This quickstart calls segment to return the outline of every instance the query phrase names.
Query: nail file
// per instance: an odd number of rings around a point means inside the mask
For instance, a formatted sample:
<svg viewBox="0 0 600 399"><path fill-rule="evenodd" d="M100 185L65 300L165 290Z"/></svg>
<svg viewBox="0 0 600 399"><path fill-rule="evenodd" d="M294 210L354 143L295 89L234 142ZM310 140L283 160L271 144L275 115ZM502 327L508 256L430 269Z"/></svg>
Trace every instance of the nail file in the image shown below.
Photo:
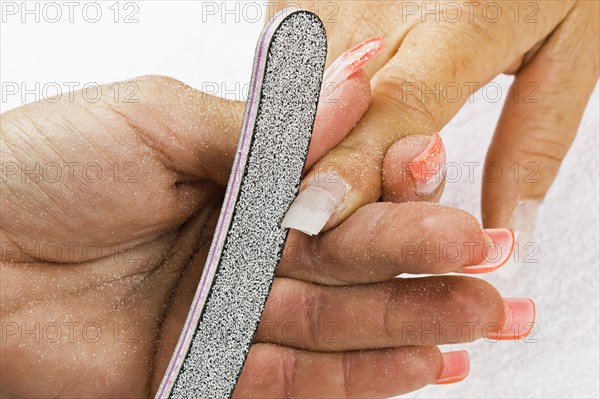
<svg viewBox="0 0 600 399"><path fill-rule="evenodd" d="M316 15L304 10L286 9L275 16L264 28L257 47L249 95L237 152L216 231L200 282L179 340L155 398L225 398L231 396L249 351L281 258L288 231L279 225L298 191L316 114L327 49L324 26Z"/></svg>

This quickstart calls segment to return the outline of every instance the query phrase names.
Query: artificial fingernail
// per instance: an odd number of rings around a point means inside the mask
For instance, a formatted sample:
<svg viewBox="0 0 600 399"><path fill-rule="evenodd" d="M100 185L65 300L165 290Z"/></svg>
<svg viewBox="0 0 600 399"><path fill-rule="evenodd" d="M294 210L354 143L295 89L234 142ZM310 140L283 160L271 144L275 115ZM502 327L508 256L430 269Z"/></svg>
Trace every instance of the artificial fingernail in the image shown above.
<svg viewBox="0 0 600 399"><path fill-rule="evenodd" d="M498 333L487 334L489 338L501 340L517 340L526 337L532 330L534 326L536 314L535 304L530 298L503 298L506 319L504 325Z"/></svg>
<svg viewBox="0 0 600 399"><path fill-rule="evenodd" d="M415 192L420 195L428 195L434 192L440 185L443 179L444 169L446 158L445 149L440 135L437 132L433 134L430 142L423 152L413 159L409 165L409 169L414 183Z"/></svg>
<svg viewBox="0 0 600 399"><path fill-rule="evenodd" d="M484 261L477 265L463 266L460 270L462 273L473 274L489 273L502 267L510 259L515 243L515 239L512 230L508 229L483 229L489 240L484 249Z"/></svg>
<svg viewBox="0 0 600 399"><path fill-rule="evenodd" d="M350 185L336 173L332 172L325 175L316 175L313 179L298 195L288 210L281 224L281 228L290 228L299 230L309 235L313 235L318 234L335 211L339 204L341 204L350 190Z"/></svg>
<svg viewBox="0 0 600 399"><path fill-rule="evenodd" d="M469 375L470 365L469 356L466 350L460 350L462 351L457 351L442 353L443 363L443 369L441 374L435 382L435 384L448 384L458 382L463 380Z"/></svg>
<svg viewBox="0 0 600 399"><path fill-rule="evenodd" d="M518 250L502 269L499 274L503 277L509 279L515 276L527 262L536 262L536 259L532 259L532 255L537 251L537 244L535 241L535 228L540 201L534 200L522 200L517 203L508 225L513 229L515 236L515 246Z"/></svg>
<svg viewBox="0 0 600 399"><path fill-rule="evenodd" d="M324 87L333 85L338 86L345 80L361 68L378 54L383 49L384 42L382 37L377 36L369 39L359 44L353 48L347 51L337 58L334 62L328 69L323 77Z"/></svg>

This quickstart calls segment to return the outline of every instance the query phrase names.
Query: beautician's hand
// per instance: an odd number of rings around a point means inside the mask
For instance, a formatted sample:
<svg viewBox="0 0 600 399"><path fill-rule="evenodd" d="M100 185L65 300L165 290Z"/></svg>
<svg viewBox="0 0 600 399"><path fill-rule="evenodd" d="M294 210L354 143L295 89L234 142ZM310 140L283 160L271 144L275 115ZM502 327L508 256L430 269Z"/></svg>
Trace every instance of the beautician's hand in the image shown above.
<svg viewBox="0 0 600 399"><path fill-rule="evenodd" d="M294 214L286 221L288 226L315 233L326 223L325 230L336 226L359 208L380 198L396 201L438 200L444 182L437 173L443 166L443 156L431 156L416 173L411 174L407 158L405 165L398 164L397 152L423 139L406 139L411 135L428 135L441 129L457 112L473 92L500 73L515 74L515 80L489 150L486 163L493 176L483 182L482 216L485 227L512 227L526 234L534 227L528 219L535 210L535 204L544 198L575 135L588 98L596 83L599 71L599 1L501 1L497 2L395 1L309 1L289 2L317 12L327 27L330 60L356 42L379 34L385 39L385 47L381 54L365 68L372 81L372 100L370 108L356 128L315 166L303 182L306 189L311 182L328 180L330 184L316 183L332 194L324 194L324 190L309 190L299 198ZM396 186L391 196L385 186L395 184L400 178L404 179L401 187ZM274 9L282 8L287 2L274 2ZM384 163L391 167L382 174ZM324 215L323 207L331 211Z"/></svg>
<svg viewBox="0 0 600 399"><path fill-rule="evenodd" d="M1 115L2 181L0 203L0 242L1 396L14 398L55 397L100 398L149 397L156 391L180 334L208 252L238 140L244 104L213 98L166 77L148 77L117 85L120 91L135 92L135 102L115 101L115 85L101 87L103 97L96 103L86 103L80 93L21 107ZM362 207L338 227L314 238L292 231L253 346L235 392L235 397L384 397L413 390L428 384L458 381L466 376L470 364L465 351L442 355L436 345L452 342L465 342L484 337L521 338L533 328L534 304L526 299L503 300L494 288L479 279L453 276L394 279L400 273L486 272L497 268L510 252L511 232L482 230L474 218L462 211L428 203L378 203ZM360 70L345 80L336 96L337 102L321 103L311 153L322 153L344 136L367 108L369 96L368 78ZM490 251L492 240L500 246Z"/></svg>

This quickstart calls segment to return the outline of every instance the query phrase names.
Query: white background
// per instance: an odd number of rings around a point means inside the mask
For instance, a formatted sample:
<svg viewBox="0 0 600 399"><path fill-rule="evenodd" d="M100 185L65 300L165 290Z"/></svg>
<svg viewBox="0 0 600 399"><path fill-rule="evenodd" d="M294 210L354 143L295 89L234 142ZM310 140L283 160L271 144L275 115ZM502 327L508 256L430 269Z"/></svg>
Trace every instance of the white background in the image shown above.
<svg viewBox="0 0 600 399"><path fill-rule="evenodd" d="M530 343L480 342L460 347L469 349L472 362L471 374L464 382L447 386L430 386L409 397L599 397L599 154L599 95L597 86L585 114L579 133L555 183L540 211L537 236L540 247L539 263L528 267L511 280L488 276L505 296L525 296L533 298L537 304L539 329ZM220 86L229 98L240 98L241 88L249 82L254 47L263 23L244 20L242 7L237 15L206 17L200 1L144 1L127 6L121 1L116 24L113 2L99 2L103 14L97 23L86 22L83 13L84 2L80 2L73 15L74 23L69 22L68 8L58 1L63 15L57 23L48 23L42 14L38 24L34 15L26 15L26 23L21 22L23 15L4 15L1 31L1 78L3 85L2 111L21 105L20 94L8 96L4 88L15 84L34 90L38 82L40 90L25 97L26 102L34 101L46 87L52 95L57 85L64 88L72 82L80 84L106 83L148 74L170 75L200 89ZM476 92L473 99L442 132L448 151L448 162L483 161L503 100L493 101ZM448 184L442 202L479 214L481 166L473 184L466 175L460 181ZM505 94L512 78L501 75L496 81ZM246 18L255 19L255 8L246 8ZM137 23L124 23L124 19L133 12ZM95 19L94 9L88 8L86 18ZM57 17L54 10L46 9L49 20ZM27 2L29 8L35 7L35 2Z"/></svg>

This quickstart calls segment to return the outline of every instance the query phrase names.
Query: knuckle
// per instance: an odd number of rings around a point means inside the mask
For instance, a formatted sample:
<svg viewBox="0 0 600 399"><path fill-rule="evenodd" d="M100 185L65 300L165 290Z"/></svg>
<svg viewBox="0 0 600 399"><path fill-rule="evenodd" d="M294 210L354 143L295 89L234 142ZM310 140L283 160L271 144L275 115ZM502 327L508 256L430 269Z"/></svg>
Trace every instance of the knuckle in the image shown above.
<svg viewBox="0 0 600 399"><path fill-rule="evenodd" d="M360 165L360 169L356 168L364 177L362 181L369 178L378 178L372 181L379 181L382 168L384 152L379 146L369 145L358 139L352 140L345 140L338 144L334 150L335 156L325 158L318 163L319 173L327 173L328 170L338 170L342 168L346 165Z"/></svg>
<svg viewBox="0 0 600 399"><path fill-rule="evenodd" d="M572 141L572 137L567 137L555 131L551 128L538 125L525 128L531 133L522 137L512 145L517 157L520 161L517 165L519 169L519 180L514 181L528 186L529 194L535 198L543 198L554 178L558 172Z"/></svg>
<svg viewBox="0 0 600 399"><path fill-rule="evenodd" d="M440 99L434 87L410 74L399 66L386 66L378 75L374 84L372 103L390 114L395 116L395 120L406 121L416 129L420 131L427 130L434 130L439 125L438 116Z"/></svg>
<svg viewBox="0 0 600 399"><path fill-rule="evenodd" d="M558 167L569 149L572 140L573 134L567 135L562 132L557 132L554 126L548 126L542 123L531 123L531 122L522 127L530 133L521 137L515 144L516 150L526 156L528 160L533 162L540 161L551 166ZM557 115L553 118L549 116L548 123L559 123L565 115ZM550 116L553 110L548 110Z"/></svg>

